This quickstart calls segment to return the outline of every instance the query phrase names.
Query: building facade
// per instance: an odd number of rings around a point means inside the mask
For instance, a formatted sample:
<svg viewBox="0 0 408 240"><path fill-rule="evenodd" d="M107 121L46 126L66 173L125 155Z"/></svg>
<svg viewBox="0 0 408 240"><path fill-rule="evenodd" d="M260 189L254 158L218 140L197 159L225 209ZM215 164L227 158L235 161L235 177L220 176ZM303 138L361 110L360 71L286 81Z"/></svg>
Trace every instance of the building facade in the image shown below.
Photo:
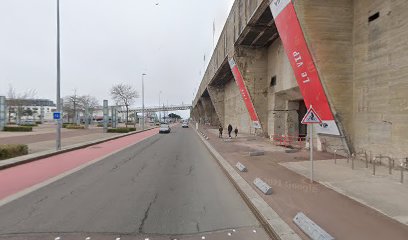
<svg viewBox="0 0 408 240"><path fill-rule="evenodd" d="M318 149L324 151L343 150L349 152L367 151L399 158L407 157L408 132L403 130L408 129L408 45L406 41L408 37L408 6L404 0L387 1L373 0L338 0L334 1L320 0L236 0L231 11L193 103L192 117L198 121L209 122L213 125L225 125L231 124L238 127L242 132L260 134L266 137L283 136L305 136L306 127L300 123L303 116L311 105L323 119L323 124L315 126Z"/></svg>

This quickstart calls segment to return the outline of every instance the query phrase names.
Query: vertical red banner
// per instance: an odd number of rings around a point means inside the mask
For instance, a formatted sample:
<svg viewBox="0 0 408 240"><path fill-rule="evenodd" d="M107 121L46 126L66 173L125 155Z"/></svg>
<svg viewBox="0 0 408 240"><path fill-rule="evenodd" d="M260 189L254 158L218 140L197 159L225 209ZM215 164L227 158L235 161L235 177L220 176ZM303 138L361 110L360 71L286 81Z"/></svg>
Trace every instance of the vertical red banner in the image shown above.
<svg viewBox="0 0 408 240"><path fill-rule="evenodd" d="M229 64L234 77L236 83L239 89L246 107L247 109L253 124L254 128L261 128L258 116L257 115L253 104L246 86L242 76L233 58L232 58L230 59L229 60Z"/></svg>
<svg viewBox="0 0 408 240"><path fill-rule="evenodd" d="M322 119L322 123L317 128L318 132L335 135L340 135L338 128L336 124L317 70L308 47L299 21L293 4L290 0L273 0L270 6L275 22L278 31L284 48L293 70L301 92L304 98L305 103L308 109L312 105L314 110L317 112Z"/></svg>

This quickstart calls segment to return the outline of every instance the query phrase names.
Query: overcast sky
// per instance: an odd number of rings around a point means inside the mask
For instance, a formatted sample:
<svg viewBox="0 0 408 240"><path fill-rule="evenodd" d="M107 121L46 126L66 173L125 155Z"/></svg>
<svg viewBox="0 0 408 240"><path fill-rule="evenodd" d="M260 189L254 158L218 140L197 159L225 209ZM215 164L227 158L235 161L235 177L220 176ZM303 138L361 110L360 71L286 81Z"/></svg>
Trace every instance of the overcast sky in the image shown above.
<svg viewBox="0 0 408 240"><path fill-rule="evenodd" d="M61 96L73 94L75 88L80 95L92 94L101 101L110 98L109 91L114 83L131 83L141 94L141 74L145 72L145 105L158 105L160 89L162 102L172 104L191 103L194 91L198 86L206 65L202 56L207 55L207 61L212 53L213 43L213 23L215 19L216 39L217 40L234 0L76 0L60 0L61 16ZM56 0L0 0L0 95L6 95L10 84L20 93L35 88L38 98L56 99ZM141 99L137 99L136 105L141 105Z"/></svg>

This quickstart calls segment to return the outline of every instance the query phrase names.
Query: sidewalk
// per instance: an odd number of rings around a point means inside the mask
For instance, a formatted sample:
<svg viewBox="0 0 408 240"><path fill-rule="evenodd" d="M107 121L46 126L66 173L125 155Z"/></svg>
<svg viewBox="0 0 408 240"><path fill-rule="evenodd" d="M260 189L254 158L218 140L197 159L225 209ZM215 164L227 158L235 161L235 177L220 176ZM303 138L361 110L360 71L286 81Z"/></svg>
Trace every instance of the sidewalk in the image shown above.
<svg viewBox="0 0 408 240"><path fill-rule="evenodd" d="M234 167L238 161L242 163L248 168L248 172L239 174L254 188L253 181L257 176L268 183L273 189L272 195L267 196L256 189L258 193L280 216L295 232L304 239L308 239L305 235L292 221L293 217L299 212L303 212L320 226L337 239L408 239L408 226L394 220L373 209L342 194L343 190L336 191L318 183L310 184L308 177L308 151L303 151L292 153L285 153L285 148L273 145L268 139L240 134L238 138L230 140L218 139L218 129L206 129L200 126L200 130L204 130L209 137L209 143ZM385 185L374 186L371 181L361 181L354 192L364 191L362 195L372 196L388 194L392 188L387 185L388 191L383 191ZM316 179L323 179L320 173L334 164L333 160L326 160L332 158L331 154L315 152L314 159L319 160L316 169ZM337 177L345 176L351 184L342 184L342 187L354 187L355 185L346 173L352 169L342 169L340 160L337 169L334 165L332 170L327 172L325 176L332 176L333 183ZM264 150L266 155L249 157L249 151ZM407 199L403 193L393 197L402 203ZM380 203L384 205L393 204L384 197ZM287 168L285 164L290 165L292 169L298 169L299 174ZM405 208L399 210L403 214L408 208L408 204L405 204ZM391 185L396 185L399 189L401 184L394 181ZM327 164L326 168L321 169L321 164ZM377 191L374 195L371 191ZM397 206L394 210L399 211Z"/></svg>

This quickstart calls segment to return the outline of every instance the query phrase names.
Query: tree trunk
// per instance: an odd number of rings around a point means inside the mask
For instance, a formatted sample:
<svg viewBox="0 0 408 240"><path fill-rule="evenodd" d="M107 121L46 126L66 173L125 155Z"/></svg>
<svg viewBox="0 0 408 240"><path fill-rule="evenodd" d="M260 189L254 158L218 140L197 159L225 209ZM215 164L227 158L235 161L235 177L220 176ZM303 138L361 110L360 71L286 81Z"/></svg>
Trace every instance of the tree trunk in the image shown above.
<svg viewBox="0 0 408 240"><path fill-rule="evenodd" d="M126 122L125 125L127 129L128 121L128 112L129 114L128 106L126 106Z"/></svg>

